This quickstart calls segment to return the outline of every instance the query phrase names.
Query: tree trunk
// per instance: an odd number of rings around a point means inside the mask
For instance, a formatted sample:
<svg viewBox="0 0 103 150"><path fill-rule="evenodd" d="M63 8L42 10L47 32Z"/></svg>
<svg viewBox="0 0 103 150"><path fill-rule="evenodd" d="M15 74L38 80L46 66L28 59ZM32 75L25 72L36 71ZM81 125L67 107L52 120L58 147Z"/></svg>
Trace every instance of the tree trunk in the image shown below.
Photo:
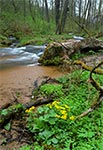
<svg viewBox="0 0 103 150"><path fill-rule="evenodd" d="M50 21L49 16L48 5L47 0L45 0L45 6L46 18L46 19L48 23Z"/></svg>
<svg viewBox="0 0 103 150"><path fill-rule="evenodd" d="M56 32L57 34L61 34L63 32L66 21L67 17L68 8L69 0L65 0L63 8L59 22L58 26L57 27Z"/></svg>
<svg viewBox="0 0 103 150"><path fill-rule="evenodd" d="M60 0L55 0L55 16L56 28L58 26L60 17Z"/></svg>
<svg viewBox="0 0 103 150"><path fill-rule="evenodd" d="M17 13L18 12L17 9L16 5L14 0L12 0L12 4L14 8L14 12Z"/></svg>

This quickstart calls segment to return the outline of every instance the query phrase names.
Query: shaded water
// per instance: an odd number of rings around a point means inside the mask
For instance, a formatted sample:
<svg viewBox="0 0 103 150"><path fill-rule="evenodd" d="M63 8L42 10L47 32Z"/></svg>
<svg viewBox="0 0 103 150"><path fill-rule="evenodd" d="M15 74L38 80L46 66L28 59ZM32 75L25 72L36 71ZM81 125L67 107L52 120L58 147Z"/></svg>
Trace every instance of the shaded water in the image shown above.
<svg viewBox="0 0 103 150"><path fill-rule="evenodd" d="M59 71L56 67L47 67L38 65L38 60L39 56L43 53L45 46L26 46L28 47L14 48L4 48L0 49L0 107L8 102L9 102L14 99L13 95L18 95L18 98L19 102L25 103L26 102L29 100L30 100L32 89L33 91L34 85L34 81L39 77L46 76L55 77L59 77L63 75L64 73Z"/></svg>

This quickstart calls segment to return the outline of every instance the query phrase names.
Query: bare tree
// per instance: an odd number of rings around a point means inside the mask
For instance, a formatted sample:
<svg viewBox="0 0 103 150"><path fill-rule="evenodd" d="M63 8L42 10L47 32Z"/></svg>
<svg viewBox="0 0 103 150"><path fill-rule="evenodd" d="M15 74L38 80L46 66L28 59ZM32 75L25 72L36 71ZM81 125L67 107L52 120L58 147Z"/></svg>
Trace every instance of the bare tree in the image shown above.
<svg viewBox="0 0 103 150"><path fill-rule="evenodd" d="M34 12L32 11L33 1L29 0L29 8L32 19L34 22L36 21L34 16Z"/></svg>
<svg viewBox="0 0 103 150"><path fill-rule="evenodd" d="M26 11L26 0L23 0L24 10L23 15L24 13L24 21L25 23Z"/></svg>
<svg viewBox="0 0 103 150"><path fill-rule="evenodd" d="M62 10L60 18L59 23L57 27L56 32L57 34L61 34L63 32L66 21L67 17L68 8L69 0L65 0L63 7L63 10Z"/></svg>
<svg viewBox="0 0 103 150"><path fill-rule="evenodd" d="M50 18L49 20L49 13L47 0L44 0L45 4L45 9L47 22L49 22Z"/></svg>
<svg viewBox="0 0 103 150"><path fill-rule="evenodd" d="M12 0L11 2L13 6L15 14L16 13L18 12L18 9L16 5L15 0Z"/></svg>
<svg viewBox="0 0 103 150"><path fill-rule="evenodd" d="M57 27L59 23L60 15L60 0L55 0L55 14L56 26Z"/></svg>

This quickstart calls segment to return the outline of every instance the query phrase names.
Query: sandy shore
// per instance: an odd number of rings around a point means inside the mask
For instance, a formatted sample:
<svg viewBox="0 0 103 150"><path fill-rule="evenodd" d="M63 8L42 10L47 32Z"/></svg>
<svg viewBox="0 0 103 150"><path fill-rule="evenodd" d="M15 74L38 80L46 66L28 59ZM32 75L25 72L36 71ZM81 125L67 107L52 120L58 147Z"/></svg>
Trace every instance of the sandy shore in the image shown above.
<svg viewBox="0 0 103 150"><path fill-rule="evenodd" d="M19 67L7 68L9 69L0 70L0 107L8 102L10 102L15 99L14 98L13 95L19 96L18 97L19 102L25 103L29 100L30 100L31 93L34 87L33 82L39 77L45 76L49 76L53 78L55 77L59 77L63 75L64 73L59 71L56 67L52 67L38 66L17 66Z"/></svg>

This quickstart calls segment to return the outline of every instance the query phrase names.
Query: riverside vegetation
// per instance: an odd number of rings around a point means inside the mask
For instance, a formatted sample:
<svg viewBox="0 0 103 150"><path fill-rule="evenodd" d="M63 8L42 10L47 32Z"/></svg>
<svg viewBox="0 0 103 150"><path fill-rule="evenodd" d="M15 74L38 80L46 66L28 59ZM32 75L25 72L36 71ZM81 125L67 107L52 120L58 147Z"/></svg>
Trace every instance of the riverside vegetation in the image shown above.
<svg viewBox="0 0 103 150"><path fill-rule="evenodd" d="M32 150L30 149L40 150L38 149L44 150L48 149L53 150L62 150L60 149L66 150L70 149L71 150L80 150L78 149L87 150L96 150L94 149L102 150L103 144L102 139L103 141L103 107L103 103L101 104L99 108L95 110L87 116L84 117L79 120L76 120L76 117L83 112L88 108L89 108L93 101L95 99L98 97L98 93L95 89L91 84L87 82L89 76L89 72L87 71L81 70L77 70L68 75L66 75L58 79L59 83L60 84L45 84L40 87L39 90L33 92L34 96L37 94L41 97L48 98L52 96L54 102L51 103L37 108L33 107L32 107L24 112L27 114L27 122L26 126L29 132L31 132L31 133L33 137L33 141L31 145L26 145L20 148L20 150ZM101 85L103 80L103 75L94 75L95 78Z"/></svg>

